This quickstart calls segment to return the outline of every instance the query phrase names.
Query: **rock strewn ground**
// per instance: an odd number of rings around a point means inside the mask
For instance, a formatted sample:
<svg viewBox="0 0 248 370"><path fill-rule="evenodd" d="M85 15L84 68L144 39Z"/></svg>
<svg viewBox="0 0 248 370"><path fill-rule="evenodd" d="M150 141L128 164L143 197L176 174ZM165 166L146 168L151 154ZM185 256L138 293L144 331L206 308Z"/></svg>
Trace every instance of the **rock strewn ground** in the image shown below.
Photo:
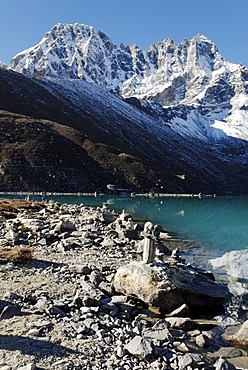
<svg viewBox="0 0 248 370"><path fill-rule="evenodd" d="M114 293L111 283L117 269L135 259L139 259L136 250L141 238L140 230L125 230L125 214L118 215L103 208L61 205L50 202L35 204L21 202L11 209L11 214L2 212L0 234L0 251L7 247L26 247L34 250L34 258L24 263L13 263L1 257L0 272L0 370L56 369L60 370L81 369L91 370L102 369L128 370L149 369L203 369L233 369L231 362L239 363L239 368L245 369L247 352L236 348L222 339L222 330L216 323L185 318L162 318L148 311L142 302ZM113 228L112 223L118 216L121 221Z"/></svg>

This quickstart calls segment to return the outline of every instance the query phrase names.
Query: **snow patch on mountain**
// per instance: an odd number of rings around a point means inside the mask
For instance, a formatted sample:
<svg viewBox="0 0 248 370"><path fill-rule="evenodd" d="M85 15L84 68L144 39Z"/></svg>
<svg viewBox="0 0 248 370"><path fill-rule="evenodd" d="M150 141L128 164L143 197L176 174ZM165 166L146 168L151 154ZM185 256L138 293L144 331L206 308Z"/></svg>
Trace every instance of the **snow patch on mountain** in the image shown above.
<svg viewBox="0 0 248 370"><path fill-rule="evenodd" d="M239 111L235 111L224 120L222 121L215 120L215 123L211 126L214 128L221 130L227 135L231 137L234 137L242 139L248 141L248 111L244 111L238 110Z"/></svg>
<svg viewBox="0 0 248 370"><path fill-rule="evenodd" d="M4 62L0 61L0 68L5 69L7 69L7 66Z"/></svg>
<svg viewBox="0 0 248 370"><path fill-rule="evenodd" d="M69 99L70 102L81 115L83 110L88 114L96 113L98 118L100 119L98 124L103 126L106 131L108 131L108 125L111 125L112 130L115 126L117 131L121 134L122 130L126 130L123 126L123 118L127 126L131 122L137 126L137 128L144 129L149 133L155 134L159 137L169 129L162 120L150 117L146 114L124 101L117 95L114 94L104 87L100 87L82 80L70 79L62 80L59 78L54 78L48 77L40 81L40 84L48 90L52 94L60 98Z"/></svg>
<svg viewBox="0 0 248 370"><path fill-rule="evenodd" d="M181 135L206 140L213 139L218 140L230 136L248 140L247 120L248 104L248 70L242 65L230 63L224 60L213 42L203 35L198 35L189 40L184 39L179 45L175 44L174 40L167 38L150 46L145 52L136 45L128 46L122 44L118 46L114 45L108 36L90 26L79 24L57 24L47 33L37 45L20 53L12 59L9 68L22 73L42 78L46 77L59 78L56 83L60 85L79 104L90 104L86 101L81 102L77 98L77 94L84 86L83 81L96 85L115 92L126 98L134 97L142 101L158 104L162 107L156 121L166 124ZM86 90L92 91L91 97L96 93L96 89L88 87L84 91L84 96L88 95ZM127 105L129 110L133 114L131 106ZM144 121L143 125L151 125ZM101 97L104 101L104 92Z"/></svg>

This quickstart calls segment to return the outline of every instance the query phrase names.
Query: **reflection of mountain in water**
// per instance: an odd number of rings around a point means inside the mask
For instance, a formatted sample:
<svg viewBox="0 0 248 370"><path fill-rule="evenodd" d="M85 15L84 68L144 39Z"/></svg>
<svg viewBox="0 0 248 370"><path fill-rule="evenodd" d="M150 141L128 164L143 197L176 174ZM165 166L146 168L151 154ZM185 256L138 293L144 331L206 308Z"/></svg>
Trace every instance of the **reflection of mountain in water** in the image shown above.
<svg viewBox="0 0 248 370"><path fill-rule="evenodd" d="M66 203L92 205L98 206L107 203L109 207L118 211L125 210L136 217L145 220L149 220L162 226L167 231L185 240L190 241L187 245L195 250L202 247L205 252L204 253L208 251L208 258L213 258L220 257L227 252L248 248L248 197L202 197L204 198L178 197L151 198L145 197L124 197L108 196L92 197L68 196L58 197L53 196L52 198L58 201Z"/></svg>
<svg viewBox="0 0 248 370"><path fill-rule="evenodd" d="M211 251L209 258L218 257L229 251L240 249L246 249L248 245L248 197L218 197L214 198L210 197L198 199L198 198L175 197L159 198L138 198L114 198L114 202L110 205L119 211L125 208L128 212L144 219L148 219L162 226L171 233L175 233L182 238L200 242Z"/></svg>

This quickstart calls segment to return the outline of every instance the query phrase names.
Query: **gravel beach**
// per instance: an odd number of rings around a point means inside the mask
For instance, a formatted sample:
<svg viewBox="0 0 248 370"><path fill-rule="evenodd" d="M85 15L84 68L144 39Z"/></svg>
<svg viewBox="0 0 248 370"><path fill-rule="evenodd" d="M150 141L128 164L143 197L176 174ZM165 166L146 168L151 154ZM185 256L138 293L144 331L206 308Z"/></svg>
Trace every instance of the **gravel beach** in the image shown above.
<svg viewBox="0 0 248 370"><path fill-rule="evenodd" d="M91 370L104 369L108 370L169 369L179 370L204 369L248 369L247 346L240 347L225 339L225 329L216 320L202 317L201 313L192 315L187 303L167 314L163 314L155 307L149 307L148 303L136 296L117 292L112 283L118 270L131 263L135 263L142 267L142 250L144 237L143 223L136 223L132 216L123 212L118 214L104 206L98 207L59 204L52 201L43 202L0 200L0 370L11 370L54 369L63 370L82 369ZM188 270L192 276L191 268L171 248L176 244L163 229L156 238L156 254L155 263L164 265L175 271ZM235 333L236 328L229 328L229 337ZM206 277L206 272L199 273Z"/></svg>

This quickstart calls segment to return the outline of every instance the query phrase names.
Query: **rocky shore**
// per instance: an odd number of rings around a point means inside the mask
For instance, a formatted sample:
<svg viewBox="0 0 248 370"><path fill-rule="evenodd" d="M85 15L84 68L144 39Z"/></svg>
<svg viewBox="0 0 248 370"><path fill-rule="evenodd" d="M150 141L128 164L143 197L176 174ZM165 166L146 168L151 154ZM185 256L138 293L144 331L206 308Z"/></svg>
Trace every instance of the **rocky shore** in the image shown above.
<svg viewBox="0 0 248 370"><path fill-rule="evenodd" d="M170 247L168 234L156 226L139 224L125 212L118 214L110 210L104 204L101 208L79 205L68 205L51 202L36 202L1 200L0 208L0 370L46 370L50 369L67 370L77 369L96 370L131 370L148 369L201 370L248 369L248 355L247 322L240 328L224 328L212 316L223 310L227 293L225 287L215 282L212 274L187 264L181 259L179 251ZM144 258L144 249L148 245L153 248Z"/></svg>

